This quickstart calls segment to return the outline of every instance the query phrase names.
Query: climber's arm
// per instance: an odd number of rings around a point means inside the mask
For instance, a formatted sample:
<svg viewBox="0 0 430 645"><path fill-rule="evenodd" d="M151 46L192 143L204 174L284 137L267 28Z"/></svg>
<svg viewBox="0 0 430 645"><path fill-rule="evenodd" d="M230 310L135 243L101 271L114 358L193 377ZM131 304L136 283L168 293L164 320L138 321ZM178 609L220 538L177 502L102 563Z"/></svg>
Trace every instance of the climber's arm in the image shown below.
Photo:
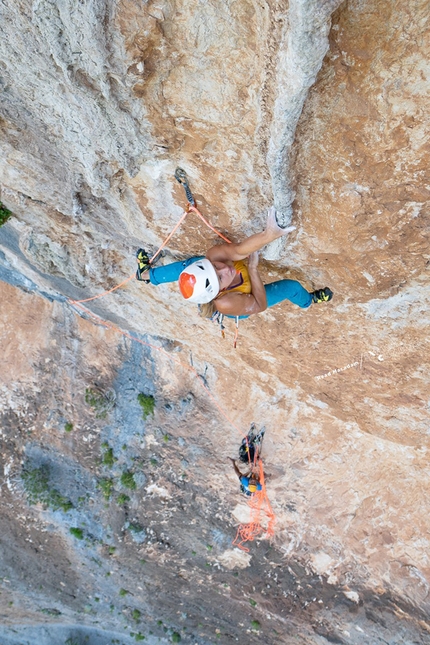
<svg viewBox="0 0 430 645"><path fill-rule="evenodd" d="M236 464L236 460L230 457L229 458L233 465L235 472L239 478L239 480L242 476L242 474Z"/></svg>
<svg viewBox="0 0 430 645"><path fill-rule="evenodd" d="M210 261L220 261L224 262L228 260L235 261L241 260L247 257L252 253L259 250L266 245L279 238L286 235L296 227L289 227L284 229L279 227L276 221L275 210L273 207L269 210L266 228L263 232L257 233L238 243L224 244L214 246L209 249L206 256Z"/></svg>

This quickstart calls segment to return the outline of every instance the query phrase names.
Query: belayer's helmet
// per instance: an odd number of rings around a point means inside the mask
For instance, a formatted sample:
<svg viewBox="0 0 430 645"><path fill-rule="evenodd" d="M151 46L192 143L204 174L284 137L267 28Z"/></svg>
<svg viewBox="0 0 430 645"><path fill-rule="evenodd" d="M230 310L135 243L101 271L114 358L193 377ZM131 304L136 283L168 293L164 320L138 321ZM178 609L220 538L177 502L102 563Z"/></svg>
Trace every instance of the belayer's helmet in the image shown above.
<svg viewBox="0 0 430 645"><path fill-rule="evenodd" d="M179 288L184 298L193 303L198 304L203 304L208 303L218 295L220 288L219 281L214 267L208 259L204 258L187 266L181 273L179 277Z"/></svg>

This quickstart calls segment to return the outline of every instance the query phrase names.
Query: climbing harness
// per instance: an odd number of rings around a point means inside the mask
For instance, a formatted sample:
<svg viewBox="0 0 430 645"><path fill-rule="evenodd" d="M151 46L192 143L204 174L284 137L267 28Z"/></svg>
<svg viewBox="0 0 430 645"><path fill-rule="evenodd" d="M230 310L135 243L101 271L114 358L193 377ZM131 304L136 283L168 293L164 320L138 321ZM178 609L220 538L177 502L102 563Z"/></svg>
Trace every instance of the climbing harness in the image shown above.
<svg viewBox="0 0 430 645"><path fill-rule="evenodd" d="M182 168L178 167L175 171L175 177L177 180L184 188L186 195L188 201L191 206L195 206L196 204L190 189L186 172Z"/></svg>

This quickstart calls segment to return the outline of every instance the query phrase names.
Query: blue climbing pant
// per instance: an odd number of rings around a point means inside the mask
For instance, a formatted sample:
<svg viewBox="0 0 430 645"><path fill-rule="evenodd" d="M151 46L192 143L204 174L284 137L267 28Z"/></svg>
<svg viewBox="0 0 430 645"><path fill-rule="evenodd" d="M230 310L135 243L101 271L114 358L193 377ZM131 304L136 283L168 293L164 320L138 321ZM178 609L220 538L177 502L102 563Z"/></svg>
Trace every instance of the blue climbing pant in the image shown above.
<svg viewBox="0 0 430 645"><path fill-rule="evenodd" d="M283 280L277 281L264 286L266 292L267 306L268 308L287 300L295 304L301 308L308 308L312 303L312 297L310 293L306 291L302 285L298 281L285 279ZM250 317L247 315L237 317L240 319L244 319ZM236 318L236 316L226 315L229 318Z"/></svg>
<svg viewBox="0 0 430 645"><path fill-rule="evenodd" d="M181 272L188 266L199 259L203 259L205 256L195 256L183 261L174 262L163 266L152 268L149 271L150 282L155 285L158 285L162 283L173 282L178 280Z"/></svg>
<svg viewBox="0 0 430 645"><path fill-rule="evenodd" d="M308 308L312 303L312 297L300 283L294 280L284 279L265 285L267 301L267 306L271 307L286 300L291 302L302 308ZM194 262L205 256L196 256L183 261L174 262L160 267L151 268L149 272L150 282L155 285L170 282L177 281L181 272L188 266ZM240 318L246 318L249 316L240 316ZM236 316L226 316L234 318Z"/></svg>
<svg viewBox="0 0 430 645"><path fill-rule="evenodd" d="M298 281L285 279L265 285L265 288L267 300L267 306L271 307L285 300L288 300L302 308L308 308L312 303L312 296Z"/></svg>

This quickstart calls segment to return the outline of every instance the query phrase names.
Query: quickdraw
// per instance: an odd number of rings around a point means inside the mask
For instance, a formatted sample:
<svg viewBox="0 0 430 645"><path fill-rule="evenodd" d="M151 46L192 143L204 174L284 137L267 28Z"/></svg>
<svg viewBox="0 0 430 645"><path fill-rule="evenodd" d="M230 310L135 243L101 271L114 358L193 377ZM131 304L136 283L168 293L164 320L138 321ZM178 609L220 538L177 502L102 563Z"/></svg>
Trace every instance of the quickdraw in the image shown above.
<svg viewBox="0 0 430 645"><path fill-rule="evenodd" d="M187 174L182 168L178 167L175 171L175 177L179 183L183 186L186 194L187 199L190 205L195 207L195 201L191 192L188 182Z"/></svg>

